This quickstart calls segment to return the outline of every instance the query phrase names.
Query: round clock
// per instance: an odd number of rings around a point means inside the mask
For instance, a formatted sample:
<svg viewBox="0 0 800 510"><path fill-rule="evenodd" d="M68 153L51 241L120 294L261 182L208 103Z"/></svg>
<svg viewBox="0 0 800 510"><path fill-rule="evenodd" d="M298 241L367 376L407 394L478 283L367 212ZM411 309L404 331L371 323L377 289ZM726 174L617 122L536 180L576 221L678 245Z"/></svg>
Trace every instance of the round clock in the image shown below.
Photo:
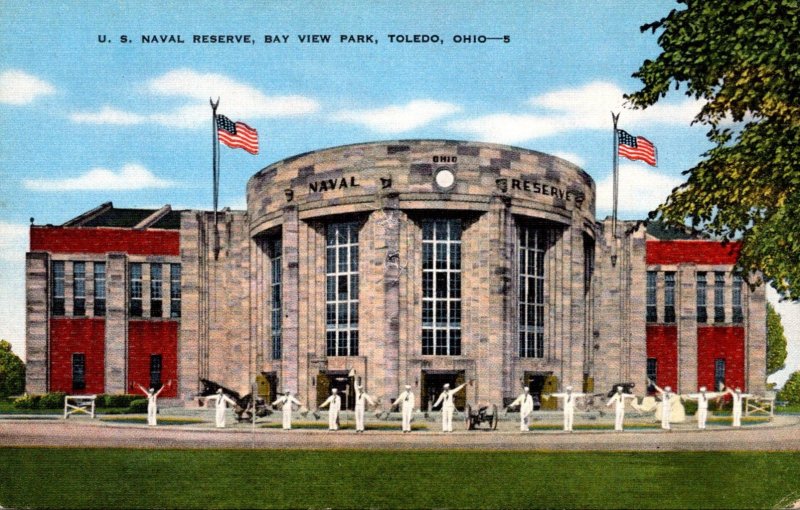
<svg viewBox="0 0 800 510"><path fill-rule="evenodd" d="M446 167L438 169L434 178L436 184L440 189L447 190L453 187L455 183L455 176L452 170Z"/></svg>

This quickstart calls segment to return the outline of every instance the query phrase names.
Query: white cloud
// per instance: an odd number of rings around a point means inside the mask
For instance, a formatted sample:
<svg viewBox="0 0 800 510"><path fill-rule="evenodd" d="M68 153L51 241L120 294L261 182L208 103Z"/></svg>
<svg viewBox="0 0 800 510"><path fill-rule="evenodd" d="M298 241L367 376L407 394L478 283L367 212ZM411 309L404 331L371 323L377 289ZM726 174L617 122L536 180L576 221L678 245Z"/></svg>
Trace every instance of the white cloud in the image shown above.
<svg viewBox="0 0 800 510"><path fill-rule="evenodd" d="M0 260L11 262L15 262L24 261L28 245L29 226L22 224L15 224L0 221Z"/></svg>
<svg viewBox="0 0 800 510"><path fill-rule="evenodd" d="M25 352L25 254L28 250L29 244L29 226L24 224L17 224L0 221L0 272L3 276L0 280L0 338L11 342L13 351L24 360Z"/></svg>
<svg viewBox="0 0 800 510"><path fill-rule="evenodd" d="M677 103L659 103L645 110L633 110L625 107L624 91L615 84L597 81L579 87L557 90L529 98L527 104L533 111L529 113L498 113L452 122L448 126L451 130L472 133L482 140L503 143L517 143L538 138L579 130L609 130L612 125L611 112L621 112L620 123L627 128L639 128L646 125L664 124L669 125L679 124L688 125L700 110L703 102L687 99Z"/></svg>
<svg viewBox="0 0 800 510"><path fill-rule="evenodd" d="M179 69L167 73L150 81L146 88L155 95L185 97L200 101L206 109L206 116L208 116L208 98L221 98L220 113L230 116L253 118L264 118L294 116L315 113L319 108L318 101L302 96L296 95L274 96L266 96L259 90L249 85L237 82L227 76L211 73L203 74L187 69Z"/></svg>
<svg viewBox="0 0 800 510"><path fill-rule="evenodd" d="M77 123L96 124L129 125L141 124L147 120L145 116L127 112L112 107L106 106L99 111L92 113L88 112L78 113L74 113L69 117L72 121Z"/></svg>
<svg viewBox="0 0 800 510"><path fill-rule="evenodd" d="M580 167L584 167L585 163L585 159L578 155L573 153L565 152L553 152L552 155L568 161Z"/></svg>
<svg viewBox="0 0 800 510"><path fill-rule="evenodd" d="M332 120L363 125L372 130L382 133L398 133L411 130L428 124L438 119L460 111L460 107L450 103L425 99L411 101L403 105L393 105L382 108L357 110L345 110L334 113L331 117Z"/></svg>
<svg viewBox="0 0 800 510"><path fill-rule="evenodd" d="M509 144L516 144L524 141L558 134L562 129L553 120L543 116L520 114L509 114L504 113L483 116L471 119L453 121L448 124L448 128L454 131L467 132L472 134L482 141Z"/></svg>
<svg viewBox="0 0 800 510"><path fill-rule="evenodd" d="M236 120L249 121L257 119L307 115L318 111L319 105L316 100L301 95L288 95L268 96L253 86L238 82L224 75L212 73L202 74L189 69L177 69L164 74L151 80L144 85L143 90L148 95L184 99L187 103L166 111L157 113L134 113L107 106L98 112L76 112L70 116L74 122L83 123L126 125L142 124L150 122L170 127L186 128L190 129L205 126L210 120L209 98L220 99L219 113Z"/></svg>
<svg viewBox="0 0 800 510"><path fill-rule="evenodd" d="M54 94L57 91L53 85L39 78L19 70L8 70L0 73L0 103L15 105L23 105L31 103L40 97Z"/></svg>
<svg viewBox="0 0 800 510"><path fill-rule="evenodd" d="M175 186L173 182L157 178L150 170L138 164L127 164L117 172L104 168L94 168L77 177L61 179L45 179L23 180L23 186L27 189L38 191L82 191L137 190L153 188L165 188Z"/></svg>
<svg viewBox="0 0 800 510"><path fill-rule="evenodd" d="M680 185L684 182L682 178L665 175L652 168L645 168L641 166L624 164L619 166L619 186L618 209L620 213L636 214L641 216L654 209L669 195L673 188ZM610 214L613 208L613 175L609 174L597 184L597 211L606 211Z"/></svg>

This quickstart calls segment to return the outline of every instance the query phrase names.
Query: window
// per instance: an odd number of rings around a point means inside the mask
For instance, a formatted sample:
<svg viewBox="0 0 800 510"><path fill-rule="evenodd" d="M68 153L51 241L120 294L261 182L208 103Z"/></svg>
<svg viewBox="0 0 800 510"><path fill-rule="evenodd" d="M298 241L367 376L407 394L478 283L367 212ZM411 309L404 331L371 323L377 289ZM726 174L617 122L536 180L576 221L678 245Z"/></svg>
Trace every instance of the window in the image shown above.
<svg viewBox="0 0 800 510"><path fill-rule="evenodd" d="M129 312L131 317L142 317L142 263L131 263L130 266Z"/></svg>
<svg viewBox="0 0 800 510"><path fill-rule="evenodd" d="M328 224L326 236L326 351L328 356L357 356L359 335L358 326L359 285L358 262L358 223L354 222Z"/></svg>
<svg viewBox="0 0 800 510"><path fill-rule="evenodd" d="M544 257L546 250L546 240L547 234L545 230L526 227L522 227L519 231L518 257L519 271L518 322L519 326L518 335L518 351L520 357L540 358L544 357Z"/></svg>
<svg viewBox="0 0 800 510"><path fill-rule="evenodd" d="M160 318L163 314L163 307L162 303L163 295L163 272L161 264L150 264L150 316Z"/></svg>
<svg viewBox="0 0 800 510"><path fill-rule="evenodd" d="M105 316L106 312L106 265L102 262L96 262L93 264L94 284L94 316L98 317Z"/></svg>
<svg viewBox="0 0 800 510"><path fill-rule="evenodd" d="M84 316L86 312L85 308L86 294L86 283L85 262L73 262L73 316Z"/></svg>
<svg viewBox="0 0 800 510"><path fill-rule="evenodd" d="M273 238L268 241L267 248L267 252L270 263L271 299L270 303L271 317L271 335L272 359L281 359L282 355L282 288L282 245L281 238Z"/></svg>
<svg viewBox="0 0 800 510"><path fill-rule="evenodd" d="M721 386L725 384L725 378L726 364L725 359L715 359L715 386L714 391L717 391Z"/></svg>
<svg viewBox="0 0 800 510"><path fill-rule="evenodd" d="M170 264L170 318L181 318L181 264Z"/></svg>
<svg viewBox="0 0 800 510"><path fill-rule="evenodd" d="M657 322L656 296L656 277L657 273L653 271L647 271L646 294L646 322Z"/></svg>
<svg viewBox="0 0 800 510"><path fill-rule="evenodd" d="M724 298L724 272L715 272L714 302L714 322L721 323L725 321Z"/></svg>
<svg viewBox="0 0 800 510"><path fill-rule="evenodd" d="M52 301L51 312L53 316L63 316L65 313L65 265L64 261L52 261Z"/></svg>
<svg viewBox="0 0 800 510"><path fill-rule="evenodd" d="M423 298L422 303L422 355L461 355L461 221L456 219L423 220L422 227L423 232L422 255L423 260L422 275Z"/></svg>
<svg viewBox="0 0 800 510"><path fill-rule="evenodd" d="M675 272L665 272L664 301L664 317L663 322L668 323L675 323Z"/></svg>
<svg viewBox="0 0 800 510"><path fill-rule="evenodd" d="M696 305L697 323L706 323L708 318L707 315L706 298L707 288L706 273L702 272L698 272L696 275Z"/></svg>
<svg viewBox="0 0 800 510"><path fill-rule="evenodd" d="M742 323L743 321L742 299L743 279L741 275L736 274L733 276L732 299L732 322L737 323Z"/></svg>
<svg viewBox="0 0 800 510"><path fill-rule="evenodd" d="M649 381L652 381L652 383L648 382L647 391L648 393L652 393L656 391L655 386L657 379L657 358L647 358L646 365L646 376Z"/></svg>
<svg viewBox="0 0 800 510"><path fill-rule="evenodd" d="M595 262L594 258L595 252L594 244L588 236L584 235L584 294L588 294L591 289L592 280L595 268L594 266Z"/></svg>
<svg viewBox="0 0 800 510"><path fill-rule="evenodd" d="M150 388L157 390L161 387L162 383L162 355L158 354L150 355Z"/></svg>
<svg viewBox="0 0 800 510"><path fill-rule="evenodd" d="M72 358L72 390L85 390L85 354L81 353L73 353Z"/></svg>

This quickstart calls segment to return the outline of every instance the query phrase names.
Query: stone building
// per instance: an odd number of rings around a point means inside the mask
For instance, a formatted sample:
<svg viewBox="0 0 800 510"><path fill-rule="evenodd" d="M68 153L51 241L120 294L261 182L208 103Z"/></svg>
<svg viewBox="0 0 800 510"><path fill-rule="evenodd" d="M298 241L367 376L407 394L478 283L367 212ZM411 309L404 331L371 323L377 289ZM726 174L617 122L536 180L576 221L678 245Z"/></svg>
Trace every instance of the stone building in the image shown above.
<svg viewBox="0 0 800 510"><path fill-rule="evenodd" d="M311 152L276 162L253 175L247 186L247 211L195 211L118 209L108 202L60 226L32 226L27 265L27 390L98 393L131 392L135 383L155 385L177 380L163 395L191 403L204 377L247 394L255 383L262 395L290 389L313 408L335 387L352 396L353 377L386 403L410 383L424 409L446 382L473 381L461 398L473 403L504 403L528 384L535 395L565 387L605 393L617 382L634 382L638 393L646 391L648 377L684 392L722 382L756 393L764 391L766 372L764 287L751 290L733 270L739 245L678 236L642 222L596 221L593 178L573 164L541 152L493 144L437 140L407 140L350 145Z"/></svg>

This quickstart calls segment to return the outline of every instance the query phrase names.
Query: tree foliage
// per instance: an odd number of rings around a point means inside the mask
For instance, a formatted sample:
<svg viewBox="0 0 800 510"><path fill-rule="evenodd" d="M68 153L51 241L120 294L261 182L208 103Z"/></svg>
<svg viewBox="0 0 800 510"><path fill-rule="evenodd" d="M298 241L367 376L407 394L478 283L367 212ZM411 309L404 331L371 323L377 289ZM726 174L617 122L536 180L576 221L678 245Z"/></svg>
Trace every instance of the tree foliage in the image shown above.
<svg viewBox="0 0 800 510"><path fill-rule="evenodd" d="M790 376L777 396L778 399L786 401L791 404L800 404L800 371L795 371Z"/></svg>
<svg viewBox="0 0 800 510"><path fill-rule="evenodd" d="M745 272L759 270L781 294L795 299L800 298L800 147L800 10L797 0L676 0L684 6L671 11L666 17L641 27L642 31L659 32L658 42L663 52L654 60L645 60L634 76L643 82L643 88L627 97L634 106L644 108L654 104L674 88L700 101L703 106L693 122L709 126L707 137L714 145L696 166L686 171L687 182L675 189L656 213L669 223L689 222L712 236L743 241L738 267Z"/></svg>
<svg viewBox="0 0 800 510"><path fill-rule="evenodd" d="M25 365L17 355L12 352L10 343L4 340L0 340L0 396L18 395L24 392L25 386Z"/></svg>
<svg viewBox="0 0 800 510"><path fill-rule="evenodd" d="M785 336L780 316L774 309L770 303L767 303L767 375L772 374L784 368L787 355L787 340Z"/></svg>

